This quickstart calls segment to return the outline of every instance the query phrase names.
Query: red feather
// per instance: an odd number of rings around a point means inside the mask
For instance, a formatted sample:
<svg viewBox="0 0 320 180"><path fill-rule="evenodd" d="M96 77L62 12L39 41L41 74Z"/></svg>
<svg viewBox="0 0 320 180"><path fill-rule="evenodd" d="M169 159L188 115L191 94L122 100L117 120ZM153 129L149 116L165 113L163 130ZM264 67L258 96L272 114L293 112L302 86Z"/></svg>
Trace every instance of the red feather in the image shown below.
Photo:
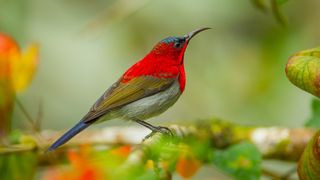
<svg viewBox="0 0 320 180"><path fill-rule="evenodd" d="M128 82L134 78L142 76L151 76L159 78L175 78L179 79L179 83L181 92L183 92L185 87L186 80L184 68L183 57L184 52L186 48L187 44L182 48L178 49L173 47L173 43L168 44L164 43L158 43L149 54L148 54L142 59L129 68L123 75L120 82L124 83Z"/></svg>

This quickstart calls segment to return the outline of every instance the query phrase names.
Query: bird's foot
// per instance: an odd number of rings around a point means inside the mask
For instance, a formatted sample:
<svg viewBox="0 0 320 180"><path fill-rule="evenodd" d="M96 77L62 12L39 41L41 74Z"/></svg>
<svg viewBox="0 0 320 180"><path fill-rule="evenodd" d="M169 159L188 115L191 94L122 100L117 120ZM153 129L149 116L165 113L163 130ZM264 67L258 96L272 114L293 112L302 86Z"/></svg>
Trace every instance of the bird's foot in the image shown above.
<svg viewBox="0 0 320 180"><path fill-rule="evenodd" d="M172 131L167 127L159 126L157 126L155 131L158 132L165 134L168 134L172 136L174 135Z"/></svg>
<svg viewBox="0 0 320 180"><path fill-rule="evenodd" d="M148 139L154 135L154 134L158 132L154 131L152 131L152 132L148 134L148 135L143 138L143 142L144 141Z"/></svg>
<svg viewBox="0 0 320 180"><path fill-rule="evenodd" d="M154 134L159 133L166 135L170 135L170 137L173 137L174 135L172 131L167 127L159 126L154 126L154 128L153 128L151 133L146 136L143 140L144 141L153 136Z"/></svg>
<svg viewBox="0 0 320 180"><path fill-rule="evenodd" d="M142 121L138 119L133 119L134 121L147 128L151 130L152 132L152 133L148 135L145 139L147 139L153 135L154 134L158 132L164 134L168 135L169 134L172 138L174 135L171 130L167 127L159 126L154 126L144 121Z"/></svg>

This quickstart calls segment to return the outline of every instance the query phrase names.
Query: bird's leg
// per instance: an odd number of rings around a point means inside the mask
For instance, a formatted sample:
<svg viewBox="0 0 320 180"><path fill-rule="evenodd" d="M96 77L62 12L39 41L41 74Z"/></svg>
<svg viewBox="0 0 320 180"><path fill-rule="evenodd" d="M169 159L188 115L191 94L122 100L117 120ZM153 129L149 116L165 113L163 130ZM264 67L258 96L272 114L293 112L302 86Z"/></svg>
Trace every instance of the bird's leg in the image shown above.
<svg viewBox="0 0 320 180"><path fill-rule="evenodd" d="M145 127L149 129L153 132L167 133L168 135L168 133L173 136L173 134L171 130L167 127L158 126L154 126L144 121L138 119L134 119L134 121Z"/></svg>

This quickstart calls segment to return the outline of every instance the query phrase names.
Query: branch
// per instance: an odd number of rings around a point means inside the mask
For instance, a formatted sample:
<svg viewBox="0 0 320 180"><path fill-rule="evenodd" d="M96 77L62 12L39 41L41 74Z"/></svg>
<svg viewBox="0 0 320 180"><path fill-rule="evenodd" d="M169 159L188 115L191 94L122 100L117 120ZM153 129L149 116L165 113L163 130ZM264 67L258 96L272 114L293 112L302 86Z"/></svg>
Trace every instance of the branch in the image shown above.
<svg viewBox="0 0 320 180"><path fill-rule="evenodd" d="M275 159L291 161L297 161L305 148L307 143L311 138L315 131L311 129L303 128L292 129L288 128L270 127L252 127L242 126L218 120L214 120L212 121L202 121L188 125L172 125L168 127L173 131L175 139L182 139L186 137L192 137L198 139L204 139L209 141L214 148L222 149L242 141L249 141L255 145L260 151L265 159ZM102 145L106 146L124 144L136 145L140 144L141 140L148 135L149 130L142 127L108 127L98 131L91 130L83 132L61 148L58 149L58 153L64 153L65 150L83 144ZM155 134L144 141L138 147L142 148L136 153L141 155L132 155L140 158L134 158L144 161L143 154L141 150L148 151L148 145L158 141L162 134ZM41 147L47 147L57 138L62 134L61 132L43 131L42 134L45 140L46 144L41 145Z"/></svg>

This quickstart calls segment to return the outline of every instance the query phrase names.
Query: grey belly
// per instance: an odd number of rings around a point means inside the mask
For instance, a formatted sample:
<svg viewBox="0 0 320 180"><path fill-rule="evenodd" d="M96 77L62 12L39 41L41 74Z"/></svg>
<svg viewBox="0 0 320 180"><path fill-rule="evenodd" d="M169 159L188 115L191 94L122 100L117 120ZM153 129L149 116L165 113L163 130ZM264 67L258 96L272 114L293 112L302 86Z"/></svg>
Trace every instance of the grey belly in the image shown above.
<svg viewBox="0 0 320 180"><path fill-rule="evenodd" d="M167 110L170 107L176 102L181 94L179 85L178 81L176 81L168 89L156 94L139 100L129 104L125 106L120 109L110 112L113 119L114 118L133 119L137 119L144 120L160 114Z"/></svg>

